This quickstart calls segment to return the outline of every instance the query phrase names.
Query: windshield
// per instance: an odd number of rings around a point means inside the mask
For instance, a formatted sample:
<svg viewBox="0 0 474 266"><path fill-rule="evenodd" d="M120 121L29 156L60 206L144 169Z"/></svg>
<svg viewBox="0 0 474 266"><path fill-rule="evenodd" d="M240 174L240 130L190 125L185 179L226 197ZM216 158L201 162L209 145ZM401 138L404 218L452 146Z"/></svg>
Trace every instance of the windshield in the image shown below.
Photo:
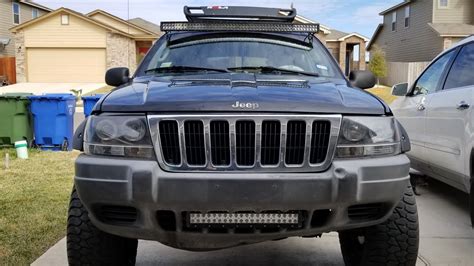
<svg viewBox="0 0 474 266"><path fill-rule="evenodd" d="M147 75L167 75L181 73L204 71L208 73L213 72L247 72L274 75L308 75L317 77L342 78L339 70L328 53L319 42L314 42L313 47L280 40L264 38L229 37L225 38L208 38L169 45L165 42L161 42L157 48L151 50L136 76Z"/></svg>

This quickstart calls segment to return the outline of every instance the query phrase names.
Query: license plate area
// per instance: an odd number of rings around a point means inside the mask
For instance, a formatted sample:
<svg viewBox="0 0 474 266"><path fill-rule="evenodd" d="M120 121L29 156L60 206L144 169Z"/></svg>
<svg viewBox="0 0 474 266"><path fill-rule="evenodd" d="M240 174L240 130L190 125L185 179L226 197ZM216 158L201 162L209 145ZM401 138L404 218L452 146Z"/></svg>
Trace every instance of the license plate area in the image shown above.
<svg viewBox="0 0 474 266"><path fill-rule="evenodd" d="M301 228L303 224L303 217L302 212L295 211L293 212L266 212L262 213L248 212L239 212L235 213L221 212L202 213L198 212L188 212L186 215L186 223L188 227L193 228L269 228Z"/></svg>

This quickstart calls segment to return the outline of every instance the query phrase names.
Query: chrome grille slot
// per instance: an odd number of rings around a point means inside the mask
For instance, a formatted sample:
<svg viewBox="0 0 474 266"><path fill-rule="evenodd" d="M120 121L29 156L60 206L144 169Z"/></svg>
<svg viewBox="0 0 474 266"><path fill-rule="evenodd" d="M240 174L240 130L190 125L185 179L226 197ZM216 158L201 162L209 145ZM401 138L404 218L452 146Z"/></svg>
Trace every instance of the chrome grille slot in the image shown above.
<svg viewBox="0 0 474 266"><path fill-rule="evenodd" d="M287 125L287 137L286 146L285 163L288 165L299 165L303 163L305 155L306 129L306 121L289 121Z"/></svg>
<svg viewBox="0 0 474 266"><path fill-rule="evenodd" d="M188 165L194 165L198 166L206 164L205 149L204 138L204 129L202 121L186 121L184 124L185 138L186 158Z"/></svg>
<svg viewBox="0 0 474 266"><path fill-rule="evenodd" d="M159 125L161 149L162 150L163 158L165 162L171 165L180 165L181 161L180 146L179 142L178 125L176 121L165 120L167 121L161 121Z"/></svg>
<svg viewBox="0 0 474 266"><path fill-rule="evenodd" d="M304 115L284 114L272 115L251 113L234 115L233 114L207 114L148 115L149 124L152 135L158 162L164 170L180 172L193 171L239 171L262 172L316 172L326 170L331 164L335 149L342 117L341 115Z"/></svg>
<svg viewBox="0 0 474 266"><path fill-rule="evenodd" d="M281 140L280 142L281 132L281 125L279 121L263 121L262 125L261 142L261 165L278 165L280 158L280 146Z"/></svg>
<svg viewBox="0 0 474 266"><path fill-rule="evenodd" d="M210 126L211 151L211 156L212 164L216 166L226 166L230 165L230 144L229 125L227 121L211 121Z"/></svg>
<svg viewBox="0 0 474 266"><path fill-rule="evenodd" d="M317 164L322 162L325 160L328 149L329 142L330 136L330 121L314 121L312 127L311 143L310 164Z"/></svg>
<svg viewBox="0 0 474 266"><path fill-rule="evenodd" d="M235 126L236 146L236 161L237 165L244 166L250 166L254 165L255 161L255 121L237 121Z"/></svg>

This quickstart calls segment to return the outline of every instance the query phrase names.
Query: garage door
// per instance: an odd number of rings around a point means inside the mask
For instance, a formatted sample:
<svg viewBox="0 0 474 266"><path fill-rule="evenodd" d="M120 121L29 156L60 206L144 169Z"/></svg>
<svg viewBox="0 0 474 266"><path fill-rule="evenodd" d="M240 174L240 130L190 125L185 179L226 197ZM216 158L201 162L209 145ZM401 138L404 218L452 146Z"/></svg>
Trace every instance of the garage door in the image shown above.
<svg viewBox="0 0 474 266"><path fill-rule="evenodd" d="M27 70L28 82L64 82L68 83L83 82L104 82L106 66L106 54L105 49L63 48L27 48Z"/></svg>

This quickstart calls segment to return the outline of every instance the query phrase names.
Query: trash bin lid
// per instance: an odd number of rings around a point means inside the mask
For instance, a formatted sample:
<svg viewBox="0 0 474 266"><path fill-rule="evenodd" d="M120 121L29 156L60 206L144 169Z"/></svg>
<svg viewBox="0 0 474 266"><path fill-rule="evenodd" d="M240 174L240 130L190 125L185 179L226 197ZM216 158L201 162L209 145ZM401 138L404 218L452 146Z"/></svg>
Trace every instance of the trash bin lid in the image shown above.
<svg viewBox="0 0 474 266"><path fill-rule="evenodd" d="M94 95L86 96L82 96L82 100L97 100L99 99L104 95L106 94L96 94Z"/></svg>
<svg viewBox="0 0 474 266"><path fill-rule="evenodd" d="M17 99L27 99L29 95L30 96L34 94L30 93L26 93L27 92L23 93L8 93L0 94L0 98L4 98Z"/></svg>
<svg viewBox="0 0 474 266"><path fill-rule="evenodd" d="M34 95L30 96L27 98L34 100L68 100L77 98L72 94L66 93L62 94L58 93L56 94L52 94Z"/></svg>

